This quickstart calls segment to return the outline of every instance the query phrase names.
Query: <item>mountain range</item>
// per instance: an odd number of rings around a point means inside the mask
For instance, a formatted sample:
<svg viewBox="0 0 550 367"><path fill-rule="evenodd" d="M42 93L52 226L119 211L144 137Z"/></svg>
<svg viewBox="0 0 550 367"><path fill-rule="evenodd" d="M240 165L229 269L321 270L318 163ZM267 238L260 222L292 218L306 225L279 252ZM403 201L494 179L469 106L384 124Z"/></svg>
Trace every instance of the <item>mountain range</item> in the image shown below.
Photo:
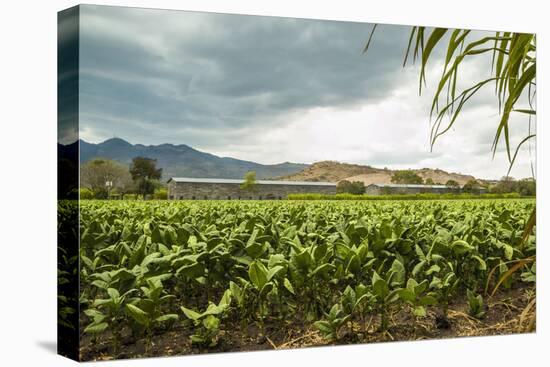
<svg viewBox="0 0 550 367"><path fill-rule="evenodd" d="M232 178L242 178L247 171L255 171L258 179L280 179L298 181L320 181L337 182L345 179L351 181L361 181L366 185L373 183L391 183L391 178L395 170L378 168L366 165L351 164L332 161L324 161L308 164L286 162L278 164L268 165L227 157L221 157L205 152L200 151L184 144L176 145L170 144L152 145L132 144L120 138L113 138L97 144L80 140L80 160L82 164L94 158L104 158L114 160L126 165L130 164L133 158L139 156L157 159L157 166L163 169L162 180L166 181L170 177ZM434 182L443 184L450 180L454 180L462 185L476 177L460 173L450 173L440 169L423 168L413 170L425 180L430 177ZM66 146L60 145L59 150L61 155L65 152L74 152L77 147L78 142Z"/></svg>
<svg viewBox="0 0 550 367"><path fill-rule="evenodd" d="M171 177L236 178L241 178L249 171L255 171L258 178L265 179L274 178L299 172L308 167L307 164L285 162L278 164L268 165L227 157L221 157L197 150L187 145L176 145L170 144L152 145L132 144L120 138L112 138L98 144L89 143L80 139L80 162L84 163L94 158L105 158L114 160L124 164L129 165L134 157L140 156L157 159L157 167L163 168L162 179L165 181Z"/></svg>

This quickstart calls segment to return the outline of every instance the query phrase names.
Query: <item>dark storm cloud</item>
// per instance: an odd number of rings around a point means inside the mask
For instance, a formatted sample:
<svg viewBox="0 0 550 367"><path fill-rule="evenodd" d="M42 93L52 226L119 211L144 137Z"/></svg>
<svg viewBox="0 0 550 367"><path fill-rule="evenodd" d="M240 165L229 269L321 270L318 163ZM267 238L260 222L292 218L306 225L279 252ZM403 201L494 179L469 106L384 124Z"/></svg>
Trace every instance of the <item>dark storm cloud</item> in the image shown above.
<svg viewBox="0 0 550 367"><path fill-rule="evenodd" d="M58 142L62 144L68 144L72 143L78 139L78 91L79 41L79 21L78 8L70 8L59 13L58 16L58 87Z"/></svg>
<svg viewBox="0 0 550 367"><path fill-rule="evenodd" d="M265 163L288 161L310 163L325 159L392 167L435 167L487 177L500 177L507 171L507 163L502 143L493 161L491 152L494 129L500 118L492 84L488 85L469 101L458 121L435 145L432 153L429 144L431 98L441 75L445 46L435 48L428 65L426 87L418 97L418 65L401 68L410 30L409 26L379 25L367 56L362 52L371 30L372 24L117 7L82 5L80 9L80 56L79 79L75 85L74 73L60 76L60 126L70 127L76 116L80 119L80 137L96 143L117 135L132 143L153 144L171 143L188 145L214 154ZM457 90L461 91L490 76L491 54L467 58L461 67ZM516 124L514 118L511 140L518 142L527 126L523 119ZM522 163L518 168L518 177L530 173L530 165ZM78 112L63 105L74 105L75 95L80 95ZM60 135L74 136L74 130L60 128ZM60 44L67 44L71 37L60 33ZM485 32L471 32L471 39L483 37Z"/></svg>
<svg viewBox="0 0 550 367"><path fill-rule="evenodd" d="M371 52L366 56L361 52L372 26L364 23L318 21L311 20L93 6L83 6L81 30L81 114L83 129L99 139L115 135L140 143L187 143L205 147L221 144L236 131L243 134L286 123L285 117L290 113L314 107L343 107L376 102L389 95L399 81L398 75L409 31L409 27L387 26L374 39Z"/></svg>

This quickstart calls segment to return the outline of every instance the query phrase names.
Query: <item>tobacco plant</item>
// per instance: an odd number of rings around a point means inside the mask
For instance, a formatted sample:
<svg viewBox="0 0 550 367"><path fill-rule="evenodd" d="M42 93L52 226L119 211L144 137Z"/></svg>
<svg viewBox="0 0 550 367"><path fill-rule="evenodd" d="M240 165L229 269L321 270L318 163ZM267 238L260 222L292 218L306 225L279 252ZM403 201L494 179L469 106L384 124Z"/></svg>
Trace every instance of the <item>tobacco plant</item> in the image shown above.
<svg viewBox="0 0 550 367"><path fill-rule="evenodd" d="M484 305L483 298L481 294L476 295L475 293L468 289L467 294L469 309L468 311L469 315L475 318L480 319L484 317L486 313L486 310Z"/></svg>
<svg viewBox="0 0 550 367"><path fill-rule="evenodd" d="M108 288L106 293L108 297L95 300L92 305L93 308L86 310L85 312L87 316L92 318L93 321L84 329L84 332L94 334L99 334L109 328L112 333L112 340L113 350L115 354L118 352L121 336L121 331L125 315L124 310L124 306L128 300L130 294L134 293L137 290L131 289L121 296L119 291L113 288Z"/></svg>
<svg viewBox="0 0 550 367"><path fill-rule="evenodd" d="M350 314L345 314L340 304L334 304L327 315L325 320L316 321L314 325L323 335L323 336L329 340L339 340L339 330L346 322L351 316Z"/></svg>
<svg viewBox="0 0 550 367"><path fill-rule="evenodd" d="M196 333L191 336L191 342L197 345L209 347L213 347L216 346L217 342L216 338L219 332L220 323L231 303L231 291L227 290L218 304L210 302L206 310L200 313L191 309L186 308L182 306L181 309L185 316L193 322Z"/></svg>
<svg viewBox="0 0 550 367"><path fill-rule="evenodd" d="M176 298L173 295L165 294L162 282L159 277L147 279L147 286L141 286L143 297L136 300L134 304L130 303L126 304L126 311L138 324L144 328L147 340L147 346L151 345L154 328L166 324L172 324L178 320L178 314L163 312L162 308L163 304L167 303Z"/></svg>
<svg viewBox="0 0 550 367"><path fill-rule="evenodd" d="M347 324L351 333L365 332L367 318L379 317L379 330L386 331L390 326L391 315L407 303L417 318L438 307L445 316L450 303L464 295L468 297L471 316L482 318L486 308L481 297L467 290L487 287L492 276L501 278L516 266L521 266L521 273L496 281L505 288L521 282L531 285L536 279L534 263L523 263L521 259L536 256L536 236L531 232L524 240L522 231L534 205L533 200L375 201L282 201L278 202L234 201L183 201L163 202L95 201L82 202L79 211L81 227L80 266L81 275L80 296L82 330L99 342L109 341L117 354L123 330L131 330L133 339L145 338L149 352L153 334L178 327L193 328L192 343L210 348L219 340L222 321L229 328L239 328L245 339L249 324L257 322L264 336L269 326L285 327L295 322L308 326L312 324L330 340L340 340L343 327ZM181 325L176 318L181 309L185 320ZM363 330L353 329L358 322Z"/></svg>

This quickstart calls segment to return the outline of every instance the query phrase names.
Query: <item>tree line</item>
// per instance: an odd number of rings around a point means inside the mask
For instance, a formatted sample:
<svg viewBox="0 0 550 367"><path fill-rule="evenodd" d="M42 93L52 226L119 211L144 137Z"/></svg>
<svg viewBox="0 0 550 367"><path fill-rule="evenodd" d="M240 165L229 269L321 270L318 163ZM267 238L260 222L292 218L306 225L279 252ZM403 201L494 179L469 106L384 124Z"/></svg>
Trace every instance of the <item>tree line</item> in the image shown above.
<svg viewBox="0 0 550 367"><path fill-rule="evenodd" d="M157 168L157 160L145 157L134 157L129 167L113 160L98 158L89 161L81 166L80 177L80 199L136 198L140 197L144 199L150 198L161 199L167 199L167 190L160 181L162 174L162 168Z"/></svg>
<svg viewBox="0 0 550 367"><path fill-rule="evenodd" d="M536 182L530 178L517 180L509 176L502 177L498 182L490 184L482 181L474 180L469 180L462 186L455 180L449 179L444 183L436 182L431 178L424 179L413 170L399 170L394 173L391 178L391 182L397 184L413 184L436 185L444 185L450 188L460 190L465 193L478 193L480 189L487 189L488 193L496 194L517 193L523 196L536 196ZM355 181L341 180L337 186L337 193L342 194L348 194L361 195L366 192L366 188L363 182L359 181Z"/></svg>

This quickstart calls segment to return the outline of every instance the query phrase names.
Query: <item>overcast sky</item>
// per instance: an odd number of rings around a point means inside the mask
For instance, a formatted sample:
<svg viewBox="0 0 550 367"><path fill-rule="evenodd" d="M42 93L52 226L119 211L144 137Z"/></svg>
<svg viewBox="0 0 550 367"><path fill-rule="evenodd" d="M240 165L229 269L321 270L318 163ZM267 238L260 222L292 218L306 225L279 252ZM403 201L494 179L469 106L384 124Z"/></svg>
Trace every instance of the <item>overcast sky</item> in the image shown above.
<svg viewBox="0 0 550 367"><path fill-rule="evenodd" d="M499 178L507 172L507 161L502 150L492 159L491 146L499 116L492 85L464 110L455 128L438 140L432 153L429 146L430 125L429 110L434 87L441 72L443 50L438 51L428 71L428 89L418 96L418 65L402 68L403 56L410 31L410 27L382 25L377 28L368 55L361 53L373 25L358 23L96 6L81 6L80 43L80 135L84 140L97 143L116 136L133 143L152 145L167 143L184 144L214 154L265 163L295 162L306 163L329 160L401 169L429 167L470 174L483 178ZM465 88L490 75L490 60L478 59L467 62L460 72L460 85ZM527 149L522 152L511 174L516 177L530 177L530 161L535 159L533 140L531 158ZM512 140L517 142L527 134L527 121L522 115L512 121Z"/></svg>

